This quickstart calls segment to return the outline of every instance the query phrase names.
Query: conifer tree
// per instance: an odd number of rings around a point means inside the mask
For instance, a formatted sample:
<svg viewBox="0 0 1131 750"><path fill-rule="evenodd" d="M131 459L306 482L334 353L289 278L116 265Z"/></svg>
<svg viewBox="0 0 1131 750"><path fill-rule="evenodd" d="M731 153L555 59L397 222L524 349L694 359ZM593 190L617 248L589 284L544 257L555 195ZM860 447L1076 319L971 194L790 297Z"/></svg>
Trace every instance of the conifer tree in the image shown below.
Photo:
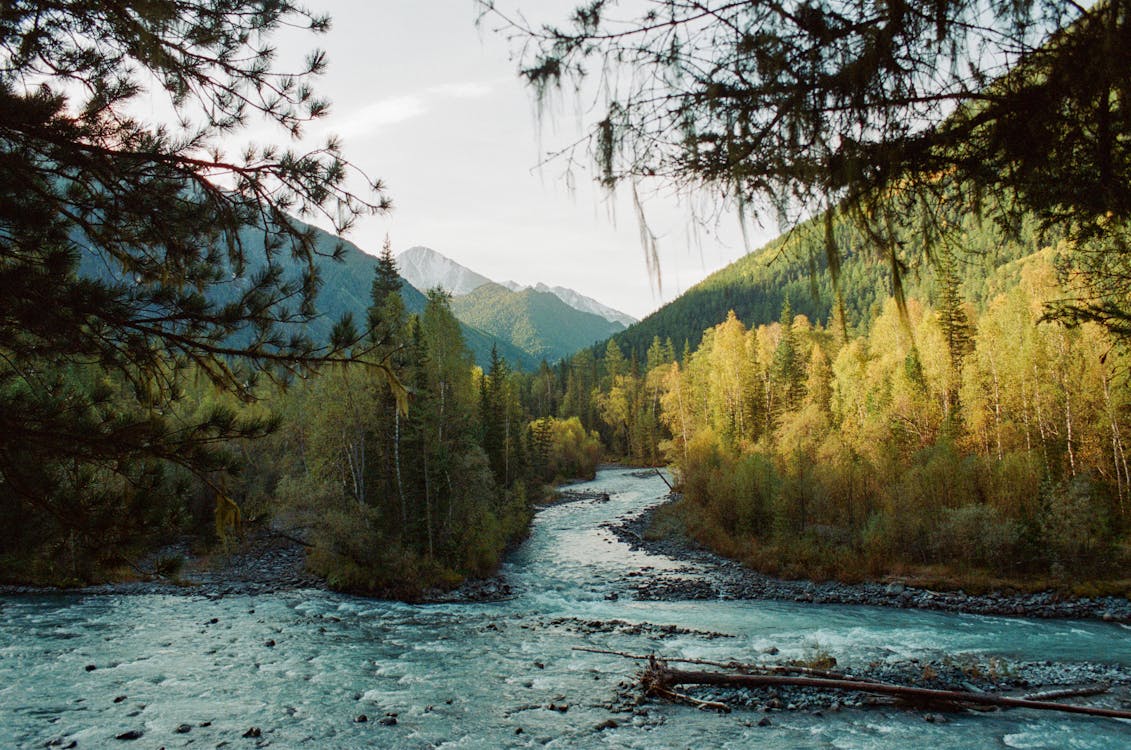
<svg viewBox="0 0 1131 750"><path fill-rule="evenodd" d="M240 420L232 410L218 407L185 425L170 419L190 370L243 400L255 397L258 373L280 377L351 358L351 349L365 338L349 320L337 325L332 343L312 341L302 328L316 313L317 257L340 251L319 245L319 233L291 215L322 217L344 232L359 214L389 207L377 182L369 195L355 195L344 187L352 170L334 139L305 153L277 146L253 146L231 155L224 148L254 116L276 124L285 139L327 111L310 82L325 66L325 56L316 50L298 70L277 70L269 35L283 25L323 31L330 21L286 0L152 2L118 5L93 2L57 3L33 1L5 4L0 15L0 205L0 439L0 495L50 505L55 465L85 465L129 475L132 461L158 460L185 467L203 477L233 462L214 448L223 438L261 436L272 426L264 420ZM138 102L146 92L166 100L178 117L177 125L143 119Z"/></svg>
<svg viewBox="0 0 1131 750"><path fill-rule="evenodd" d="M781 338L773 356L773 374L774 380L781 393L781 397L777 401L778 408L783 411L792 411L800 405L804 390L805 375L803 358L794 328L792 308L787 297L783 304L780 323L781 327Z"/></svg>
<svg viewBox="0 0 1131 750"><path fill-rule="evenodd" d="M518 437L518 433L511 434L515 427L510 420L509 397L509 367L504 359L498 354L497 347L493 346L489 368L481 383L481 418L483 425L483 448L486 453L493 473L500 486L507 487L512 476L510 463L512 446L512 441Z"/></svg>
<svg viewBox="0 0 1131 750"><path fill-rule="evenodd" d="M939 302L938 307L939 321L945 335L952 368L955 373L960 372L963 358L973 350L973 333L971 324L964 308L960 288L961 281L956 268L956 259L949 249L939 253L936 259L935 270L939 288Z"/></svg>

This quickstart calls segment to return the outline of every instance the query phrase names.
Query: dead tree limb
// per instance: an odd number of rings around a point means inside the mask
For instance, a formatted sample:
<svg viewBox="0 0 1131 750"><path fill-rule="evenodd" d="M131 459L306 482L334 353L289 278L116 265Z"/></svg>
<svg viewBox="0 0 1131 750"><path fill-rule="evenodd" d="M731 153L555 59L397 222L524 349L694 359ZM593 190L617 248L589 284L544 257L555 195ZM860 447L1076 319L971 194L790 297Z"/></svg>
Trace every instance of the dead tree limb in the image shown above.
<svg viewBox="0 0 1131 750"><path fill-rule="evenodd" d="M693 706L702 710L714 710L723 713L730 713L731 709L727 704L720 702L703 700L667 689L657 687L652 690L657 695L658 695L674 702L683 702Z"/></svg>
<svg viewBox="0 0 1131 750"><path fill-rule="evenodd" d="M887 695L915 702L965 704L1056 711L1131 720L1131 711L1007 697L989 694L935 689L853 680L770 674L733 674L704 671L671 670L662 660L652 659L642 681L647 692L670 690L675 686L693 684L738 687L790 686Z"/></svg>
<svg viewBox="0 0 1131 750"><path fill-rule="evenodd" d="M1021 699L1033 701L1042 701L1053 700L1070 697L1086 697L1093 696L1105 693L1109 691L1110 685L1106 683L1097 683L1099 684L1056 690L1046 691L1024 695Z"/></svg>
<svg viewBox="0 0 1131 750"><path fill-rule="evenodd" d="M311 543L289 534L283 531L275 530L271 530L269 533L273 535L303 546L309 549L313 549L315 545L311 544Z"/></svg>
<svg viewBox="0 0 1131 750"><path fill-rule="evenodd" d="M817 669L803 666L786 664L779 665L743 663L737 661L721 662L701 659L681 658L664 658L663 663L678 663L717 667L732 670L746 674L796 674L834 679L851 680L873 683L879 681L851 676L844 673ZM571 650L612 655L635 660L646 661L653 659L655 655L641 655L609 650L577 646Z"/></svg>
<svg viewBox="0 0 1131 750"><path fill-rule="evenodd" d="M665 478L659 468L655 468L654 470L657 476L659 476L662 480L668 487L672 491L674 492L674 488L672 484Z"/></svg>

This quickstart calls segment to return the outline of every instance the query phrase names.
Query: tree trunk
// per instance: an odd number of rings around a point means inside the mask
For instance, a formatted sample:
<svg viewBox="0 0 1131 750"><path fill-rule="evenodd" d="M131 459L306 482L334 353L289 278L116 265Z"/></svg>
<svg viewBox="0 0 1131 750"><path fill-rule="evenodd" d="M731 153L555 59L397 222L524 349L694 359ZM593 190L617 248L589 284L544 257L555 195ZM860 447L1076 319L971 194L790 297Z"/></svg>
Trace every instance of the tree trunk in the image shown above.
<svg viewBox="0 0 1131 750"><path fill-rule="evenodd" d="M402 479L400 455L400 449L399 410L394 406L394 462L397 486L400 503L402 527L402 538L407 539L408 534L407 517L407 504Z"/></svg>
<svg viewBox="0 0 1131 750"><path fill-rule="evenodd" d="M968 704L1056 711L1114 718L1131 719L1131 711L1006 697L991 694L932 689L847 679L839 679L773 674L735 674L705 671L670 670L664 662L656 660L651 663L643 678L647 689L662 692L673 686L692 684L743 687L792 686L868 693L891 696L919 703L937 703Z"/></svg>

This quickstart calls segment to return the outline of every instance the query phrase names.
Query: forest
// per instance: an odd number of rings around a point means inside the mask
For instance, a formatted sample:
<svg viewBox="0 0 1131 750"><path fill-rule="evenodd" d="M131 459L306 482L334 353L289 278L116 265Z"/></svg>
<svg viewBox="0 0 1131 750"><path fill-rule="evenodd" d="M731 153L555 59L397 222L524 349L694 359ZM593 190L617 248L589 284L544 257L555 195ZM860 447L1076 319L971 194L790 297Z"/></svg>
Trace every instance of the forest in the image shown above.
<svg viewBox="0 0 1131 750"><path fill-rule="evenodd" d="M780 574L853 578L901 573L1108 581L1127 565L1131 483L1123 438L1127 425L1129 216L1126 5L940 3L930 14L900 3L856 22L821 2L797 16L754 4L726 4L707 19L694 4L653 3L671 15L657 27L653 8L622 34L604 35L606 2L592 2L559 27L531 28L485 1L478 8L526 44L521 76L541 97L598 69L607 75L609 112L586 139L604 187L647 178L712 190L741 213L767 200L789 232L626 332L530 373L515 371L497 349L485 368L475 367L447 296L434 290L416 313L406 310L390 246L382 251L365 320L320 315L330 264L345 254L333 241L363 217L392 210L384 185L347 160L336 137L311 147L298 136L329 109L308 83L325 69L321 50L286 70L264 38L282 24L324 34L330 19L291 3L141 4L124 17L101 4L19 4L0 15L0 190L0 467L0 575L5 581L71 584L125 575L137 557L184 533L206 548L227 550L242 527L271 523L310 545L309 566L340 589L408 597L490 572L528 526L532 507L556 480L591 476L599 458L674 467L684 499L669 519L714 548ZM254 115L291 139L288 146L254 145L229 154L224 144ZM130 114L149 88L180 116L176 126ZM1004 42L1024 55L978 60L973 50ZM641 208L641 239L650 262L656 245Z"/></svg>
<svg viewBox="0 0 1131 750"><path fill-rule="evenodd" d="M825 266L810 277L806 265L825 227L818 219L711 277L651 318L560 363L524 373L495 352L487 369L475 366L445 292L432 290L421 313L407 313L391 245L387 241L378 262L363 336L349 317L337 323L333 338L356 342L346 358L312 372L257 382L250 401L218 388L206 372L190 368L177 375L183 385L168 420L191 428L208 450L205 474L164 459L40 463L38 504L5 495L4 576L12 582L79 583L124 575L133 558L184 534L218 555L237 543L240 530L269 524L309 544L308 566L338 589L407 598L490 574L527 529L534 503L552 496L554 482L592 476L600 459L674 468L682 500L661 512L653 534L679 529L711 548L778 576L852 580L909 574L945 586L1117 587L1127 565L1131 483L1124 440L1129 416L1126 342L1096 321L1071 325L1049 318L1065 291L1063 265L1069 243L1026 222L1020 234L1006 238L995 224L966 216L928 259L923 245L908 241L902 305L869 250L865 237L839 216L832 229L848 253L835 286ZM98 420L142 421L130 380L97 364L74 364L51 373L60 386L89 394ZM718 319L678 346L656 334L641 354L631 343L665 319L678 331L710 319ZM713 313L732 300L741 301L743 313Z"/></svg>
<svg viewBox="0 0 1131 750"><path fill-rule="evenodd" d="M1063 243L1026 256L1017 246L999 250L997 258L1016 257L986 274L977 244L994 235L965 231L969 251L948 250L915 281L902 307L892 295L865 317L844 319L835 303L824 320L797 313L786 297L776 320L744 322L731 311L676 360L671 343L655 338L644 360L626 359L614 340L598 359L588 350L573 358L563 409L597 428L613 453L641 463L672 463L683 499L660 515L653 534L683 528L706 546L776 575L853 581L908 574L941 586L982 587L1005 580L1024 586L1126 586L1131 491L1126 454L1129 363L1125 341L1094 321L1070 326L1048 317L1065 292L1056 264L1067 250ZM578 400L573 383L592 383L591 398ZM780 248L771 245L759 258L770 263Z"/></svg>
<svg viewBox="0 0 1131 750"><path fill-rule="evenodd" d="M525 536L533 503L551 492L547 484L567 478L592 476L598 460L597 436L582 429L577 419L555 419L539 377L516 372L496 353L487 372L475 365L444 291L432 290L422 314L407 314L391 246L386 244L377 267L365 336L348 359L306 376L258 384L254 400L246 403L217 388L203 372L187 372L171 418L177 424L215 424L239 430L240 436L210 439L216 465L202 476L166 460L121 462L113 468L75 461L40 466L43 494L36 503L22 502L18 493L0 495L9 528L0 543L0 570L7 582L77 584L128 575L134 557L188 533L200 551L224 555L244 533L270 522L309 546L308 567L337 589L412 599L426 589L448 589L468 578L493 573L506 549ZM66 388L97 387L99 416L139 420L127 381L94 364L51 373ZM356 341L358 333L340 329L336 335ZM338 327L355 326L347 317Z"/></svg>

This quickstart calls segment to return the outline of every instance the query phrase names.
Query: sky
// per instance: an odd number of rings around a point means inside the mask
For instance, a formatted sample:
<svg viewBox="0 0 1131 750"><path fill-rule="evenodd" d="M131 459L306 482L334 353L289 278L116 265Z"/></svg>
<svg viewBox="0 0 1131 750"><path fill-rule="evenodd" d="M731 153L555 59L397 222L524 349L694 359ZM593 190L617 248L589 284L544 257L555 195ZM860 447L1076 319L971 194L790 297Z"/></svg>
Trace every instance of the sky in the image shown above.
<svg viewBox="0 0 1131 750"><path fill-rule="evenodd" d="M387 233L396 254L414 245L425 245L496 281L567 286L633 316L642 317L746 252L737 217L728 214L704 227L693 220L689 199L678 200L665 189L644 198L650 228L659 236L660 278L648 271L630 195L626 189L611 199L592 183L591 172L574 170L571 188L564 163L544 158L583 135L583 123L594 114L568 95L540 119L531 94L518 79L509 41L486 24L477 28L474 0L309 0L308 8L329 13L334 21L327 35L287 33L277 38L282 59L319 47L328 53L328 70L315 83L317 91L331 100L331 114L310 127L310 138L333 133L341 137L345 156L372 177L382 179L395 206L388 216L364 217L346 237L368 252L378 253ZM574 6L569 0L510 0L509 5L559 20ZM777 232L754 227L749 237L754 248Z"/></svg>

